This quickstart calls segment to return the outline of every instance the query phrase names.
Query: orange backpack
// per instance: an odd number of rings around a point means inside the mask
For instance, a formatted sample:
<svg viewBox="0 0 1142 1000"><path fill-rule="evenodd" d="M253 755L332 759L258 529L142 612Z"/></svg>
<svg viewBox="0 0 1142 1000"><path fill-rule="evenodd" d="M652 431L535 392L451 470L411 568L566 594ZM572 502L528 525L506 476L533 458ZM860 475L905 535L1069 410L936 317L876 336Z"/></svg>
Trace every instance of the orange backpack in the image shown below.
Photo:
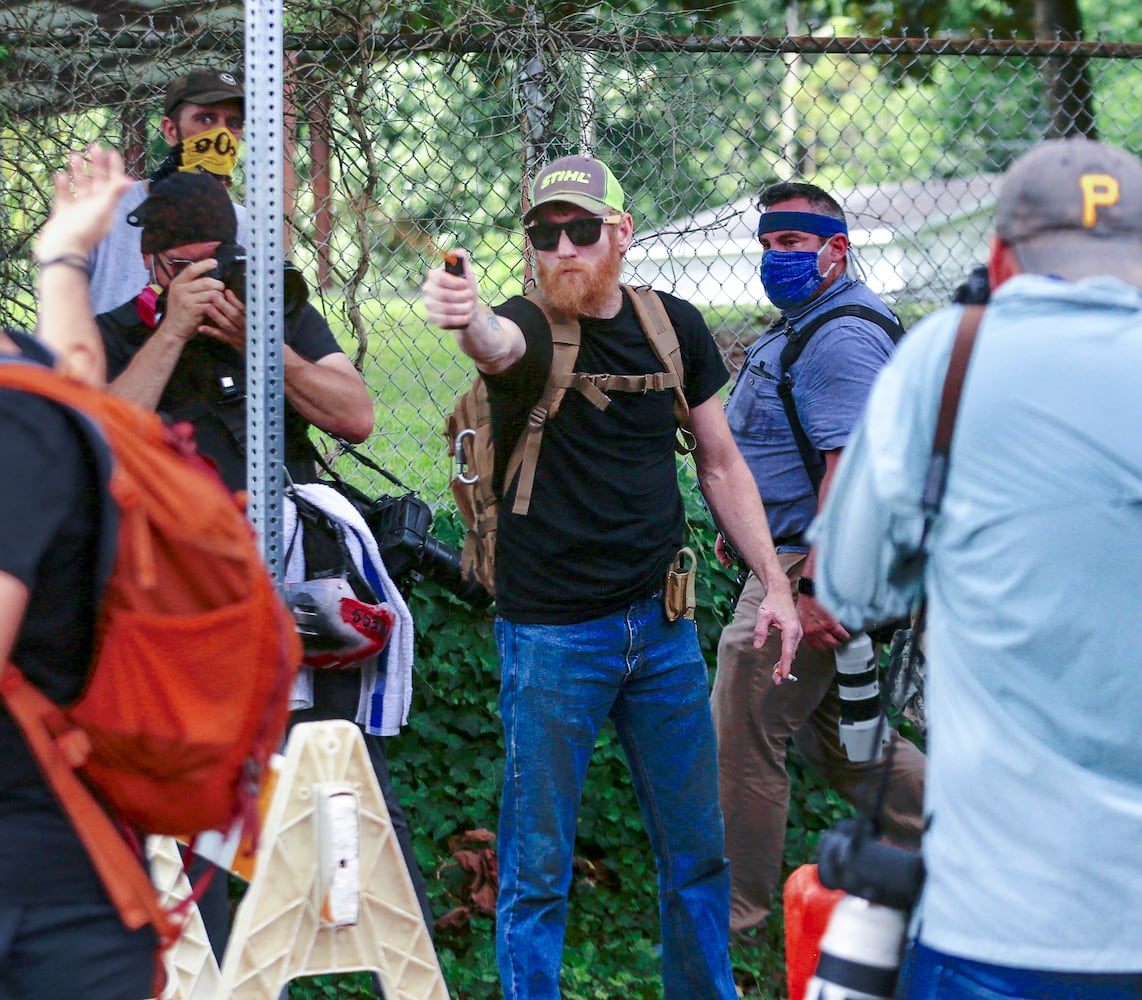
<svg viewBox="0 0 1142 1000"><path fill-rule="evenodd" d="M145 834L191 835L207 829L226 829L237 817L256 823L254 803L269 757L277 749L287 720L289 691L302 656L295 625L261 559L254 535L239 503L195 449L187 425L166 426L156 414L33 364L0 362L0 387L38 394L65 405L101 452L111 451L110 495L118 512L113 568L100 598L93 664L83 695L66 709L50 701L9 663L0 670L0 696L19 725L128 928L152 924L165 945L178 936L178 925L160 905L137 850L124 839L119 822Z"/></svg>

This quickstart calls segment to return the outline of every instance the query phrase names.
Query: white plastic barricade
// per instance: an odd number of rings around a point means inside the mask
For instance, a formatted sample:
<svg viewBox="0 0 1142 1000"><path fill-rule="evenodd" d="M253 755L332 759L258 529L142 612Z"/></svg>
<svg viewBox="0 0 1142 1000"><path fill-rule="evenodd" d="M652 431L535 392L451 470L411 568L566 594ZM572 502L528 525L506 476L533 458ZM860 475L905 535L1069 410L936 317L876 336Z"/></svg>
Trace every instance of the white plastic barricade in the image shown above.
<svg viewBox="0 0 1142 1000"><path fill-rule="evenodd" d="M448 991L359 728L346 720L299 724L292 730L265 809L261 838L254 858L232 838L215 838L228 858L214 858L251 881L238 909L221 969L216 965L198 913L192 908L185 935L167 956L168 984L161 1000L277 1000L288 981L297 977L359 970L377 972L387 1000L448 1000ZM149 847L156 884L183 899L189 891L174 840L154 837Z"/></svg>

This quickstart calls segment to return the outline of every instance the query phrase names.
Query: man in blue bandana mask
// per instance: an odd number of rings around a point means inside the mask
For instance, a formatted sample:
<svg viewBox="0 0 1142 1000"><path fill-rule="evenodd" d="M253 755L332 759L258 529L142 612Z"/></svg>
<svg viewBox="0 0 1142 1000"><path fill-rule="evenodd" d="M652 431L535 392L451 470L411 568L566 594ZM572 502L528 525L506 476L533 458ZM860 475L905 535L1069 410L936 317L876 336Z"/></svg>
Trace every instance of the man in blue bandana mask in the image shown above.
<svg viewBox="0 0 1142 1000"><path fill-rule="evenodd" d="M712 702L718 744L720 788L732 882L731 931L737 935L763 929L781 870L789 794L785 758L790 738L810 764L852 802L860 802L874 787L867 777L880 761L852 761L839 739L840 703L835 678L838 649L867 647L867 637L851 634L816 603L812 578L813 555L804 537L879 370L888 361L900 328L890 310L864 283L850 276L848 230L843 210L833 197L810 183L781 183L762 192L759 238L764 251L760 272L767 297L784 315L749 348L726 409L731 431L758 484L780 561L797 593L797 608L805 636L792 665L796 683L779 683L764 665L775 662L771 642L756 650L752 623L766 591L756 577L748 576L731 622L721 636ZM892 776L884 805L886 833L899 840L917 844L920 836L924 758L910 743L901 739L893 755ZM729 565L719 537L717 555ZM790 342L801 348L791 361Z"/></svg>
<svg viewBox="0 0 1142 1000"><path fill-rule="evenodd" d="M764 212L759 225L759 239L764 249L760 275L767 296L773 304L784 312L795 311L823 292L845 273L848 244L847 226L843 218L812 212L783 209Z"/></svg>

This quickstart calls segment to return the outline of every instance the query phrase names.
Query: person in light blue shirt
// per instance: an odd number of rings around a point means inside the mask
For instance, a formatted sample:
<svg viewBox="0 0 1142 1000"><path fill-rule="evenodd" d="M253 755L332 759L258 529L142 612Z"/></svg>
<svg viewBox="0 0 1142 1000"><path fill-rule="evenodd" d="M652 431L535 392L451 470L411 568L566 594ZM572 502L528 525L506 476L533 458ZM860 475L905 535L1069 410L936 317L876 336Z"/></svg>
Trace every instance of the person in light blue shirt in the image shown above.
<svg viewBox="0 0 1142 1000"><path fill-rule="evenodd" d="M881 375L834 478L823 513L813 527L819 600L850 627L908 610L926 593L929 760L923 852L928 876L913 923L917 929L897 991L897 999L989 997L1103 1000L1142 996L1142 445L1142 161L1118 149L1083 138L1043 142L1012 164L999 195L989 266L992 293L967 371L952 442L946 492L925 536L920 500L959 308L941 310L914 329Z"/></svg>

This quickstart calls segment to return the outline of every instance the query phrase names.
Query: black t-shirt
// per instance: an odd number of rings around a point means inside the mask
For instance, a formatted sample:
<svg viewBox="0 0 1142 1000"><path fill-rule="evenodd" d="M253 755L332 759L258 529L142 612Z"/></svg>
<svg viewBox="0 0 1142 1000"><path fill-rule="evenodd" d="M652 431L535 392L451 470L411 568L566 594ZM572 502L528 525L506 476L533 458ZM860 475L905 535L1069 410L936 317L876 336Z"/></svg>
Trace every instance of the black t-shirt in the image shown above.
<svg viewBox="0 0 1142 1000"><path fill-rule="evenodd" d="M158 411L173 420L193 423L198 450L215 462L228 486L234 490L245 488L246 355L215 338L199 335L187 342L158 403ZM153 330L141 320L134 300L96 318L107 354L108 380L114 380L124 371ZM315 362L340 350L323 316L308 303L285 319L285 343L307 360ZM284 446L286 463L294 482L311 481L314 477L314 450L308 436L309 423L287 401L284 410Z"/></svg>
<svg viewBox="0 0 1142 1000"><path fill-rule="evenodd" d="M539 307L516 296L495 309L521 326L527 343L524 357L506 372L487 377L497 461L496 488L501 500L496 547L497 612L508 620L528 624L571 624L598 618L656 590L684 538L684 509L676 478L674 394L670 389L645 393L611 392L611 406L601 412L577 391L567 391L556 417L545 426L529 513L525 516L511 514L515 482L503 491L504 468L530 410L542 392L552 362L551 329ZM626 294L619 314L610 320L581 319L581 343L575 370L595 374L645 374L664 370L640 326ZM680 341L687 401L694 407L714 396L729 377L703 318L691 305L668 294L661 297Z"/></svg>
<svg viewBox="0 0 1142 1000"><path fill-rule="evenodd" d="M89 442L72 417L59 404L20 392L0 389L0 468L5 469L5 484L0 493L0 569L29 587L28 603L10 658L32 682L56 702L67 704L80 695L91 665L97 596L96 569L101 510L106 498ZM8 711L0 707L0 899L6 902L44 902L106 898L86 855Z"/></svg>

